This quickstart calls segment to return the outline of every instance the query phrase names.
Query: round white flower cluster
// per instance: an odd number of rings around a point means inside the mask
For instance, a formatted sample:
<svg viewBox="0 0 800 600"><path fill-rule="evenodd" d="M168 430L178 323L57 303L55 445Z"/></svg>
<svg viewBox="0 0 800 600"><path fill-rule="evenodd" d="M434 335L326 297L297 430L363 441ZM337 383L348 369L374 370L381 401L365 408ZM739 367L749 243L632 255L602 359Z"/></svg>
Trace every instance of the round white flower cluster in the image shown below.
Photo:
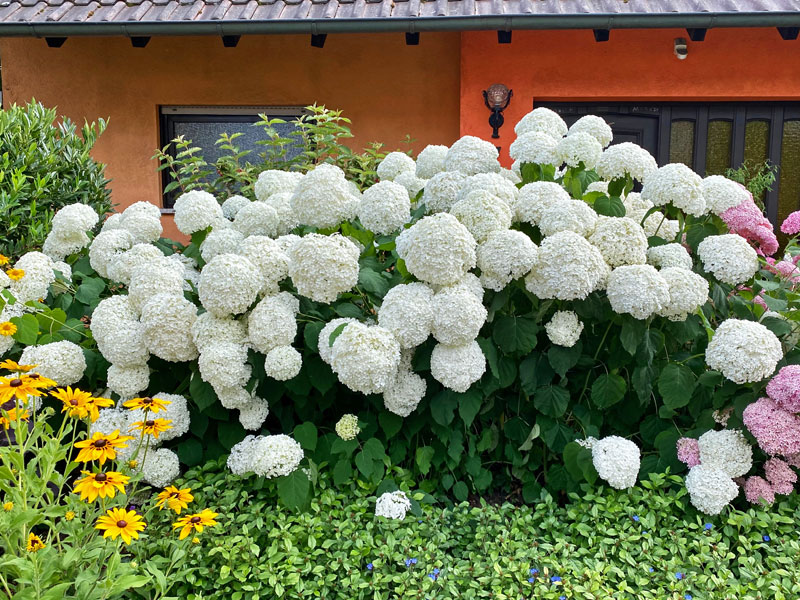
<svg viewBox="0 0 800 600"><path fill-rule="evenodd" d="M239 231L231 227L219 227L212 230L206 237L200 247L200 252L202 257L205 262L209 262L215 257L221 254L234 254L238 252L241 245L245 238L245 235Z"/></svg>
<svg viewBox="0 0 800 600"><path fill-rule="evenodd" d="M254 193L258 201L263 202L267 202L273 195L281 193L293 193L300 182L303 178L303 174L298 172L275 170L267 170L260 173L254 185Z"/></svg>
<svg viewBox="0 0 800 600"><path fill-rule="evenodd" d="M611 142L613 138L612 130L605 120L595 115L585 115L577 120L569 129L567 135L570 136L579 133L586 133L594 137L600 143L602 148L607 147Z"/></svg>
<svg viewBox="0 0 800 600"><path fill-rule="evenodd" d="M697 252L705 270L713 274L718 280L731 285L738 285L751 279L758 269L758 256L756 252L747 242L744 238L736 234L725 234L706 237L698 246Z"/></svg>
<svg viewBox="0 0 800 600"><path fill-rule="evenodd" d="M738 384L758 382L773 374L778 363L783 357L780 341L770 330L760 323L737 319L728 319L719 325L706 350L706 364L712 369L718 370L728 379Z"/></svg>
<svg viewBox="0 0 800 600"><path fill-rule="evenodd" d="M613 487L617 489L624 489L632 487L636 482L640 468L640 451L634 442L618 436L609 436L593 442L591 446L593 464L600 477L605 480Z"/></svg>
<svg viewBox="0 0 800 600"><path fill-rule="evenodd" d="M512 222L512 210L505 201L485 190L480 189L468 193L455 203L450 211L467 229L476 241L481 242L494 232L508 230Z"/></svg>
<svg viewBox="0 0 800 600"><path fill-rule="evenodd" d="M240 195L232 195L225 200L222 204L222 208L224 217L229 220L233 220L240 209L252 202L247 198Z"/></svg>
<svg viewBox="0 0 800 600"><path fill-rule="evenodd" d="M674 321L685 321L689 313L693 313L699 308L705 304L708 299L709 284L703 277L687 269L679 267L669 267L661 269L659 273L667 283L669 288L669 301L657 313Z"/></svg>
<svg viewBox="0 0 800 600"><path fill-rule="evenodd" d="M291 198L291 208L298 222L302 224L320 228L330 228L337 227L344 221L354 218L359 202L359 198L353 194L353 190L348 183L342 170L333 165L323 163L307 173L297 185Z"/></svg>
<svg viewBox="0 0 800 600"><path fill-rule="evenodd" d="M647 263L659 268L680 268L692 271L692 259L688 252L681 244L675 243L670 243L662 245L648 248L647 253Z"/></svg>
<svg viewBox="0 0 800 600"><path fill-rule="evenodd" d="M76 383L82 378L87 365L83 350L79 345L69 341L60 341L41 345L25 347L18 362L23 365L37 365L31 371L54 381L60 386L68 386Z"/></svg>
<svg viewBox="0 0 800 600"><path fill-rule="evenodd" d="M257 267L263 280L263 286L260 293L269 295L279 292L279 283L288 276L289 268L289 257L278 241L262 236L255 236L246 237L239 246L237 253L244 257Z"/></svg>
<svg viewBox="0 0 800 600"><path fill-rule="evenodd" d="M426 183L421 201L425 206L429 213L448 212L456 202L461 189L467 180L467 175L457 171L444 171L436 174Z"/></svg>
<svg viewBox="0 0 800 600"><path fill-rule="evenodd" d="M672 163L660 168L648 176L647 180L643 186L641 194L642 199L651 202L657 206L671 204L691 215L699 217L707 213L706 201L703 195L703 179L683 163Z"/></svg>
<svg viewBox="0 0 800 600"><path fill-rule="evenodd" d="M752 449L740 430L725 430L709 430L698 438L701 465L722 471L731 478L744 476L752 467Z"/></svg>
<svg viewBox="0 0 800 600"><path fill-rule="evenodd" d="M296 298L287 292L282 292L277 295L264 297L249 314L247 321L248 340L251 347L257 351L265 355L278 346L288 346L294 341L297 331L296 315L299 309L299 303Z"/></svg>
<svg viewBox="0 0 800 600"><path fill-rule="evenodd" d="M64 207L57 211L53 217L51 224L51 229L47 236L43 245L42 252L55 261L61 261L67 256L75 253L88 246L90 242L87 232L93 229L99 220L97 213L89 206L78 202Z"/></svg>
<svg viewBox="0 0 800 600"><path fill-rule="evenodd" d="M336 433L341 439L346 441L355 439L360 432L360 428L358 424L358 419L356 415L350 414L344 414L336 424L335 429Z"/></svg>
<svg viewBox="0 0 800 600"><path fill-rule="evenodd" d="M481 282L484 287L497 291L501 290L514 279L525 276L535 266L538 256L538 248L524 232L513 230L504 230L491 233L477 248L477 266L481 271Z"/></svg>
<svg viewBox="0 0 800 600"><path fill-rule="evenodd" d="M427 385L425 379L410 370L410 365L403 365L401 360L401 364L393 380L383 392L384 405L387 410L402 417L407 417L415 410L425 394Z"/></svg>
<svg viewBox="0 0 800 600"><path fill-rule="evenodd" d="M131 277L133 272L137 267L144 266L148 266L158 261L164 257L162 251L152 244L146 243L140 243L134 245L128 250L116 255L112 261L106 267L108 278L115 282L122 283L129 286L131 282Z"/></svg>
<svg viewBox="0 0 800 600"><path fill-rule="evenodd" d="M423 283L416 282L408 284L400 284L390 289L387 293L378 311L378 324L392 333L402 349L413 348L423 343L431 333L433 326L433 291ZM341 318L335 321L345 322Z"/></svg>
<svg viewBox="0 0 800 600"><path fill-rule="evenodd" d="M729 209L737 206L750 198L749 192L741 185L725 177L718 175L711 175L702 180L702 193L707 204L707 208L716 215L720 215Z"/></svg>
<svg viewBox="0 0 800 600"><path fill-rule="evenodd" d="M245 237L255 235L270 237L274 237L277 235L280 221L277 211L272 205L267 202L251 202L240 209L237 213L232 225L233 229L239 232Z"/></svg>
<svg viewBox="0 0 800 600"><path fill-rule="evenodd" d="M102 231L95 237L90 246L89 252L90 266L102 277L109 277L108 267L111 263L116 261L119 255L128 250L133 246L133 237L128 231L120 229L111 229L113 230Z"/></svg>
<svg viewBox="0 0 800 600"><path fill-rule="evenodd" d="M388 492L383 494L377 499L375 512L375 516L399 520L404 519L411 506L410 501L404 492L400 491Z"/></svg>
<svg viewBox="0 0 800 600"><path fill-rule="evenodd" d="M204 347L200 353L198 361L198 367L202 379L212 385L218 394L232 394L231 388L243 387L248 381L252 370L247 361L247 346L230 342L220 342Z"/></svg>
<svg viewBox="0 0 800 600"><path fill-rule="evenodd" d="M410 219L410 204L409 195L404 187L392 181L385 180L377 183L364 191L357 211L358 217L364 227L377 234L387 234L397 231Z"/></svg>
<svg viewBox="0 0 800 600"><path fill-rule="evenodd" d="M435 346L431 355L431 376L444 386L456 392L466 392L470 386L481 378L486 368L486 359L477 341L472 341L462 345L450 346L439 343Z"/></svg>
<svg viewBox="0 0 800 600"><path fill-rule="evenodd" d="M571 167L576 167L582 163L588 169L593 169L603 154L603 147L599 141L589 133L580 131L572 132L568 135L560 140L554 150L557 165L564 163Z"/></svg>
<svg viewBox="0 0 800 600"><path fill-rule="evenodd" d="M606 292L613 311L622 314L630 314L637 319L646 319L662 310L670 302L670 289L668 283L656 269L650 265L626 265L617 268L612 271L609 277Z"/></svg>
<svg viewBox="0 0 800 600"><path fill-rule="evenodd" d="M377 166L377 174L380 180L392 181L399 175L404 172L416 172L416 164L413 158L402 152L395 151L387 154Z"/></svg>
<svg viewBox="0 0 800 600"><path fill-rule="evenodd" d="M446 213L440 213L425 217L401 233L396 239L396 250L404 261L409 272L420 280L432 284L449 285L459 282L476 264L476 242L469 230L454 216Z"/></svg>
<svg viewBox="0 0 800 600"><path fill-rule="evenodd" d="M539 256L535 266L525 279L526 289L540 298L549 298L563 300L583 299L594 291L603 287L608 276L609 268L599 250L580 235L570 231L562 231L544 239L539 248Z"/></svg>
<svg viewBox="0 0 800 600"><path fill-rule="evenodd" d="M177 478L180 474L180 463L177 454L171 450L164 448L161 448L148 452L141 463L135 470L141 473L143 481L156 488L164 488Z"/></svg>
<svg viewBox="0 0 800 600"><path fill-rule="evenodd" d="M608 181L629 176L635 180L643 182L658 169L656 161L647 150L631 142L622 142L608 147L603 153L595 168L596 171L601 178Z"/></svg>
<svg viewBox="0 0 800 600"><path fill-rule="evenodd" d="M225 219L221 206L212 194L198 190L193 190L183 194L177 198L174 204L174 219L175 225L182 234L189 235L204 230L219 223Z"/></svg>
<svg viewBox="0 0 800 600"><path fill-rule="evenodd" d="M201 272L198 287L198 294L201 303L206 310L219 317L224 317L245 312L255 301L259 292L263 286L263 281L259 269L245 257L234 254L219 254L207 263Z"/></svg>
<svg viewBox="0 0 800 600"><path fill-rule="evenodd" d="M436 293L432 303L432 332L437 341L444 345L455 346L463 345L475 340L488 315L487 311L480 299L465 289L456 287L447 287Z"/></svg>
<svg viewBox="0 0 800 600"><path fill-rule="evenodd" d="M229 469L235 474L240 475L251 472L259 476L270 478L288 475L295 471L304 457L304 453L299 443L287 435L280 434L265 436L248 436L232 448L227 463Z"/></svg>
<svg viewBox="0 0 800 600"><path fill-rule="evenodd" d="M520 135L509 145L509 155L516 161L521 163L554 164L563 162L559 157L557 148L558 142L555 138L543 132L537 131L531 131Z"/></svg>
<svg viewBox="0 0 800 600"><path fill-rule="evenodd" d="M562 231L571 231L586 238L594 233L598 222L598 215L589 205L581 200L574 200L570 198L556 203L543 211L539 220L539 229L544 236L549 236Z"/></svg>
<svg viewBox="0 0 800 600"><path fill-rule="evenodd" d="M466 175L473 175L479 173L500 172L500 166L498 159L498 150L492 143L473 136L464 136L455 142L449 149L445 157L445 167L447 171L458 171Z"/></svg>
<svg viewBox="0 0 800 600"><path fill-rule="evenodd" d="M642 227L635 221L627 217L601 217L598 221L595 229L588 239L594 246L598 248L606 262L612 267L627 265L645 264L647 256L648 240Z"/></svg>
<svg viewBox="0 0 800 600"><path fill-rule="evenodd" d="M515 126L515 132L518 137L530 132L538 132L543 133L556 140L560 139L567 134L568 130L567 126L563 119L553 110L543 107L538 107L525 115Z"/></svg>
<svg viewBox="0 0 800 600"><path fill-rule="evenodd" d="M538 181L524 185L519 192L516 203L512 208L515 212L517 221L526 222L532 225L538 225L545 212L550 208L560 203L571 200L567 191L557 183L551 182Z"/></svg>
<svg viewBox="0 0 800 600"><path fill-rule="evenodd" d="M277 231L278 235L284 235L288 234L294 229L299 226L299 221L293 210L291 201L293 194L290 192L281 192L272 195L264 202L274 208L278 216Z"/></svg>
<svg viewBox="0 0 800 600"><path fill-rule="evenodd" d="M511 207L515 204L518 193L516 185L499 173L479 173L465 179L458 193L456 200L459 201L467 197L471 192L482 191L498 198Z"/></svg>
<svg viewBox="0 0 800 600"><path fill-rule="evenodd" d="M318 302L329 303L334 301L338 296L354 287L358 281L360 252L357 246L347 238L340 235L326 236L312 233L303 237L292 246L288 253L289 257L288 273L299 294Z"/></svg>
<svg viewBox="0 0 800 600"><path fill-rule="evenodd" d="M691 503L700 511L709 515L717 515L739 494L739 488L730 476L724 470L701 464L691 468L685 480Z"/></svg>
<svg viewBox="0 0 800 600"><path fill-rule="evenodd" d="M286 381L297 376L302 368L302 355L294 347L287 345L274 348L267 353L265 359L265 371L267 375L279 381Z"/></svg>
<svg viewBox="0 0 800 600"><path fill-rule="evenodd" d="M149 412L147 418L161 418L171 421L169 429L160 433L159 437L150 440L151 447L177 438L188 432L190 425L190 414L188 408L187 400L184 396L159 392L151 397L168 402L165 409L157 413ZM125 410L127 427L120 427L123 434L138 436L141 432L131 428L134 423L145 420L145 411L141 409Z"/></svg>
<svg viewBox="0 0 800 600"><path fill-rule="evenodd" d="M255 431L261 428L269 413L269 405L267 401L253 395L248 402L244 403L239 406L239 420L244 429L251 431Z"/></svg>
<svg viewBox="0 0 800 600"><path fill-rule="evenodd" d="M170 294L155 294L143 305L141 313L142 337L148 352L164 360L171 362L184 362L193 360L199 355L193 340L192 329L197 317L197 307L190 301L183 297ZM118 363L122 366L134 366L131 364L124 364Z"/></svg>
<svg viewBox="0 0 800 600"><path fill-rule="evenodd" d="M22 303L46 298L51 284L55 281L55 264L51 258L40 252L32 251L21 256L14 264L14 268L24 271L23 278L9 282L9 289L16 301Z"/></svg>
<svg viewBox="0 0 800 600"><path fill-rule="evenodd" d="M575 312L561 310L556 312L545 326L546 333L551 342L556 345L567 347L573 347L579 339L584 327L583 323L579 319Z"/></svg>
<svg viewBox="0 0 800 600"><path fill-rule="evenodd" d="M340 382L352 390L368 394L383 392L394 377L400 362L400 345L390 331L379 326L370 326L355 322L347 324L332 344L330 363Z"/></svg>
<svg viewBox="0 0 800 600"><path fill-rule="evenodd" d="M415 171L417 177L427 180L439 173L445 171L445 161L449 147L442 145L428 145L417 155Z"/></svg>

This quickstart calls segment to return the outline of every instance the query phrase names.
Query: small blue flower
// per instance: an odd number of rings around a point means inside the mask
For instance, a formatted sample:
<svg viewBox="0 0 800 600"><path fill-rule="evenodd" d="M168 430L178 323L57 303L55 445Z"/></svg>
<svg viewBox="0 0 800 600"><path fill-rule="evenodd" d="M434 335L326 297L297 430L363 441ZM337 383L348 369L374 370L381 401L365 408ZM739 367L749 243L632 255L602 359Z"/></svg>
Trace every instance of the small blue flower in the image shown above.
<svg viewBox="0 0 800 600"><path fill-rule="evenodd" d="M763 541L766 542L770 542L771 540L770 536L768 535L764 535L763 537Z"/></svg>
<svg viewBox="0 0 800 600"><path fill-rule="evenodd" d="M561 580L563 579L559 576L552 576L551 578L551 582L554 583L563 581Z"/></svg>
<svg viewBox="0 0 800 600"><path fill-rule="evenodd" d="M419 521L417 522L421 524L423 521L421 520L417 520Z"/></svg>
<svg viewBox="0 0 800 600"><path fill-rule="evenodd" d="M374 566L371 562L366 565L367 570L372 571Z"/></svg>
<svg viewBox="0 0 800 600"><path fill-rule="evenodd" d="M536 576L534 575L538 575L539 571L537 568L531 568L530 570L530 574Z"/></svg>
<svg viewBox="0 0 800 600"><path fill-rule="evenodd" d="M644 530L642 533L643 535L647 535L649 532L648 530Z"/></svg>
<svg viewBox="0 0 800 600"><path fill-rule="evenodd" d="M640 517L637 515L635 515L632 517L635 522L639 522L640 521Z"/></svg>
<svg viewBox="0 0 800 600"><path fill-rule="evenodd" d="M711 530L713 528L713 524L709 523L706 523L704 526L706 530Z"/></svg>
<svg viewBox="0 0 800 600"><path fill-rule="evenodd" d="M411 561L411 563L415 565L416 563L417 565L417 560L416 558L412 558Z"/></svg>
<svg viewBox="0 0 800 600"><path fill-rule="evenodd" d="M559 595L559 600L566 600L566 596L565 595L561 595L560 597Z"/></svg>
<svg viewBox="0 0 800 600"><path fill-rule="evenodd" d="M436 581L436 575L432 573L428 574L429 579L430 578L434 581Z"/></svg>
<svg viewBox="0 0 800 600"><path fill-rule="evenodd" d="M677 572L675 575L676 579L680 580L684 579L685 575L681 572Z"/></svg>
<svg viewBox="0 0 800 600"><path fill-rule="evenodd" d="M535 579L532 577L531 576L528 580L529 583L534 583Z"/></svg>
<svg viewBox="0 0 800 600"><path fill-rule="evenodd" d="M408 558L404 560L406 568L407 567L409 567L416 562L416 559Z"/></svg>
<svg viewBox="0 0 800 600"><path fill-rule="evenodd" d="M649 571L650 573L654 572L654 568L653 567L649 567Z"/></svg>
<svg viewBox="0 0 800 600"><path fill-rule="evenodd" d="M433 570L433 574L438 576L440 574L440 570L438 568L434 568Z"/></svg>
<svg viewBox="0 0 800 600"><path fill-rule="evenodd" d="M685 599L686 600L692 600L693 598L693 596L692 595L687 593L684 597Z"/></svg>

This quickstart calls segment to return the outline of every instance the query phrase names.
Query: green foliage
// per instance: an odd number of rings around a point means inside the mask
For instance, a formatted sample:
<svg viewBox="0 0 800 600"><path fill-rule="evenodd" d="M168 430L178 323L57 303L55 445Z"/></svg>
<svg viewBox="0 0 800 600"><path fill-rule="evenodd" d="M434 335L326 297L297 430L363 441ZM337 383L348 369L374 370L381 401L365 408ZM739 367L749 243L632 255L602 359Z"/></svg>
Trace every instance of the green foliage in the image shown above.
<svg viewBox="0 0 800 600"><path fill-rule="evenodd" d="M55 211L64 206L78 202L90 205L102 216L111 209L110 193L104 173L105 166L93 160L90 153L98 137L105 130L107 123L102 118L96 123L85 123L79 133L75 124L67 118L61 118L58 124L56 111L32 100L27 106L14 105L0 112L0 220L3 224L0 234L0 253L10 255L39 247L50 229L49 225Z"/></svg>
<svg viewBox="0 0 800 600"><path fill-rule="evenodd" d="M746 187L750 192L760 208L764 209L764 195L767 191L771 191L777 176L778 166L773 164L768 160L762 163L758 163L751 161L745 161L737 168L728 168L725 173L726 177L740 183Z"/></svg>
<svg viewBox="0 0 800 600"><path fill-rule="evenodd" d="M679 477L654 474L639 487L624 492L585 485L562 506L543 492L535 509L526 507L459 504L442 508L422 503L420 513L397 522L374 516L375 496L396 486L392 481L382 488L354 488L344 494L329 487L324 478L305 512L297 513L279 507L273 489L245 484L211 464L189 472L181 485L190 486L200 502L215 500L225 527L201 538L202 552L188 557L185 570L176 580L175 595L188 600L210 599L323 598L334 600L417 598L570 598L593 599L622 598L683 599L688 594L699 599L725 598L786 600L800 595L800 576L795 558L800 547L794 534L800 511L796 495L769 510L754 507L745 512L730 509L714 519L693 512ZM154 528L147 540L147 551L156 554L161 541ZM398 473L401 488L424 503L425 496L408 491L414 484ZM144 596L142 589L131 592L131 598Z"/></svg>

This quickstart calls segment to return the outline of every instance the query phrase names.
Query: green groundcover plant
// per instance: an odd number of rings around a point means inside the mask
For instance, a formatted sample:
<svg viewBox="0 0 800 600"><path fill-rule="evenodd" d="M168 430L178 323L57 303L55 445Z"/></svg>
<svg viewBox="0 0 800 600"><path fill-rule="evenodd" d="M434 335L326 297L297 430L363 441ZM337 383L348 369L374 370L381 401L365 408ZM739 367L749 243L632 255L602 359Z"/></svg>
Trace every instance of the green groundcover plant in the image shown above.
<svg viewBox="0 0 800 600"><path fill-rule="evenodd" d="M194 600L205 598L248 600L280 598L359 599L457 599L486 598L522 600L527 598L700 600L787 599L800 595L795 524L800 514L796 495L767 510L757 507L709 518L692 510L680 477L652 474L632 490L622 491L585 485L562 506L544 492L535 507L462 503L443 508L429 504L402 472L391 473L407 493L420 499L419 509L399 521L374 516L375 490L353 486L343 493L323 477L306 511L297 514L276 505L275 493L265 480L241 480L225 472L224 462L190 470L177 486L190 488L199 502L215 501L223 527L200 538L200 551L189 556L172 590L178 597ZM137 548L156 556L161 555L168 527L153 524ZM147 588L138 588L129 598L149 598ZM376 492L393 489L389 478Z"/></svg>

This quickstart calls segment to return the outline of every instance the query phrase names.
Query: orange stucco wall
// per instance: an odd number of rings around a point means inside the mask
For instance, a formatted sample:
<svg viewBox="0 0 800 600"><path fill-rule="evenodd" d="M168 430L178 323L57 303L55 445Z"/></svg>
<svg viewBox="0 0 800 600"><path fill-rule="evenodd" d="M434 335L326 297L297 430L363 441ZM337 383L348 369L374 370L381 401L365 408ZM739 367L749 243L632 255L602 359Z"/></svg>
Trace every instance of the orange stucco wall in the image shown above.
<svg viewBox="0 0 800 600"><path fill-rule="evenodd" d="M500 146L504 162L508 163L508 146L513 140L513 125L532 108L535 101L660 100L689 101L760 100L800 100L800 41L783 41L774 29L709 29L704 42L690 42L686 60L678 60L673 53L674 38L688 38L685 30L612 30L608 42L596 43L591 31L513 31L512 44L498 44L495 32L466 32L462 33L461 74L461 133L487 137L492 134L487 122L489 113L483 103L482 90L494 83L503 83L513 90L512 102L504 113L506 123L495 143Z"/></svg>
<svg viewBox="0 0 800 600"><path fill-rule="evenodd" d="M423 34L420 46L405 46L404 35L329 35L324 49L310 47L309 36L243 36L237 48L224 48L218 37L153 38L145 49L133 48L125 38L69 38L61 48L48 48L42 39L0 39L4 104L27 102L32 97L78 121L110 116L110 125L96 147L95 158L107 163L114 201L122 207L138 200L160 201L160 178L151 157L159 144L158 105L277 105L300 106L316 103L340 109L352 120L353 146L358 148L372 141L381 141L394 150L407 133L416 139L415 152L429 143L451 144L459 136L459 33ZM166 234L175 234L168 223Z"/></svg>

